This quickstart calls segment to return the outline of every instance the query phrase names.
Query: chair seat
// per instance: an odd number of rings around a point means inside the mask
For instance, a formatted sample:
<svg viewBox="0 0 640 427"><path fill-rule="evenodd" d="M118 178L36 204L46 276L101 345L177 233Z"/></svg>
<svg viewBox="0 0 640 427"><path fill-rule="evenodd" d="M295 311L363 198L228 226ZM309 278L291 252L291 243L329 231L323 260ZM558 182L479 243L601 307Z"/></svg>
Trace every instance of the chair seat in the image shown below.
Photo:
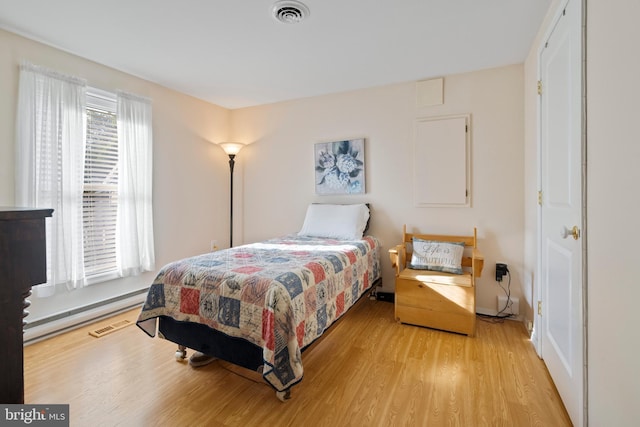
<svg viewBox="0 0 640 427"><path fill-rule="evenodd" d="M445 285L450 285L468 287L472 287L472 277L470 273L457 274L435 271L405 268L399 273L398 278L418 281L426 283Z"/></svg>

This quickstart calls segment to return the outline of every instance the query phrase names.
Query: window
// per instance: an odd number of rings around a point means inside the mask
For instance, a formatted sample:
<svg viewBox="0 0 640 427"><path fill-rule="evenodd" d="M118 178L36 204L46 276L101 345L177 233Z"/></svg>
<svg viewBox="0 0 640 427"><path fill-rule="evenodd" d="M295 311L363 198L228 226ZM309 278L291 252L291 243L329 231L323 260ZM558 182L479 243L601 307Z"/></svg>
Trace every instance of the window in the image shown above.
<svg viewBox="0 0 640 427"><path fill-rule="evenodd" d="M118 197L118 143L116 105L115 95L93 89L88 89L87 94L87 119L82 208L83 218L83 243L85 275L89 283L116 277L118 272L116 244Z"/></svg>
<svg viewBox="0 0 640 427"><path fill-rule="evenodd" d="M152 108L150 99L121 91L111 93L87 87L85 80L26 63L21 65L16 130L16 204L38 208L54 208L54 213L47 226L47 283L38 287L42 296L54 294L57 284L65 284L68 289L152 270L155 264L152 210Z"/></svg>

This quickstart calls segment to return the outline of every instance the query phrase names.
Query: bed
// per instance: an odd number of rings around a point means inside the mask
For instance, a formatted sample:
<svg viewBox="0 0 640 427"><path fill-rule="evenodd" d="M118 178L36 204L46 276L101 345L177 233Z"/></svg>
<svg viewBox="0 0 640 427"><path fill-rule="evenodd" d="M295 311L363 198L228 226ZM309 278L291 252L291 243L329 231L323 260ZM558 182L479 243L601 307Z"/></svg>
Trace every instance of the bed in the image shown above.
<svg viewBox="0 0 640 427"><path fill-rule="evenodd" d="M291 387L301 381L304 373L301 353L320 337L359 300L381 281L380 244L375 237L363 234L368 225L369 211L368 205L315 205L309 205L302 229L298 233L179 260L162 267L150 288L136 324L151 337L157 335L178 344L181 350L187 347L251 370L261 372L264 380L276 390L277 397L282 400L289 398Z"/></svg>

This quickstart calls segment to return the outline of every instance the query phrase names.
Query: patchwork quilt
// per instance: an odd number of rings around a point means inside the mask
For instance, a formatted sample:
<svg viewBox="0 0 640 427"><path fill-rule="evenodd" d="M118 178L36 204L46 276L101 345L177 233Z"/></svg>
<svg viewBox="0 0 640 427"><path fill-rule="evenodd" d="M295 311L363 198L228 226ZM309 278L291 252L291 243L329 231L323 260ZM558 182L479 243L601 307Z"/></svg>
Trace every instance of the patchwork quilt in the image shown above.
<svg viewBox="0 0 640 427"><path fill-rule="evenodd" d="M157 332L157 316L168 316L178 321L201 323L230 336L247 340L263 349L264 368L262 377L278 391L284 391L301 380L303 375L301 350L320 336L336 320L345 313L372 284L381 277L380 246L376 238L368 236L356 241L348 241L290 235L283 237L209 253L173 262L162 268L148 291L147 299L137 320L137 325L153 338Z"/></svg>

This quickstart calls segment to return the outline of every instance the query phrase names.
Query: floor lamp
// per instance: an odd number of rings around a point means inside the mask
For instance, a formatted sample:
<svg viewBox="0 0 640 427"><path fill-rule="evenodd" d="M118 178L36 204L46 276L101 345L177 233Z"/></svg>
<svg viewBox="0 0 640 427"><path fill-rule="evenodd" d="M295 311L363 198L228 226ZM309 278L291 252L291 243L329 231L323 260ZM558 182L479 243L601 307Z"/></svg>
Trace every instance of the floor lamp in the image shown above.
<svg viewBox="0 0 640 427"><path fill-rule="evenodd" d="M233 174L235 162L235 157L244 145L240 143L227 142L219 144L223 150L227 153L229 157L230 177L230 247L233 247Z"/></svg>

